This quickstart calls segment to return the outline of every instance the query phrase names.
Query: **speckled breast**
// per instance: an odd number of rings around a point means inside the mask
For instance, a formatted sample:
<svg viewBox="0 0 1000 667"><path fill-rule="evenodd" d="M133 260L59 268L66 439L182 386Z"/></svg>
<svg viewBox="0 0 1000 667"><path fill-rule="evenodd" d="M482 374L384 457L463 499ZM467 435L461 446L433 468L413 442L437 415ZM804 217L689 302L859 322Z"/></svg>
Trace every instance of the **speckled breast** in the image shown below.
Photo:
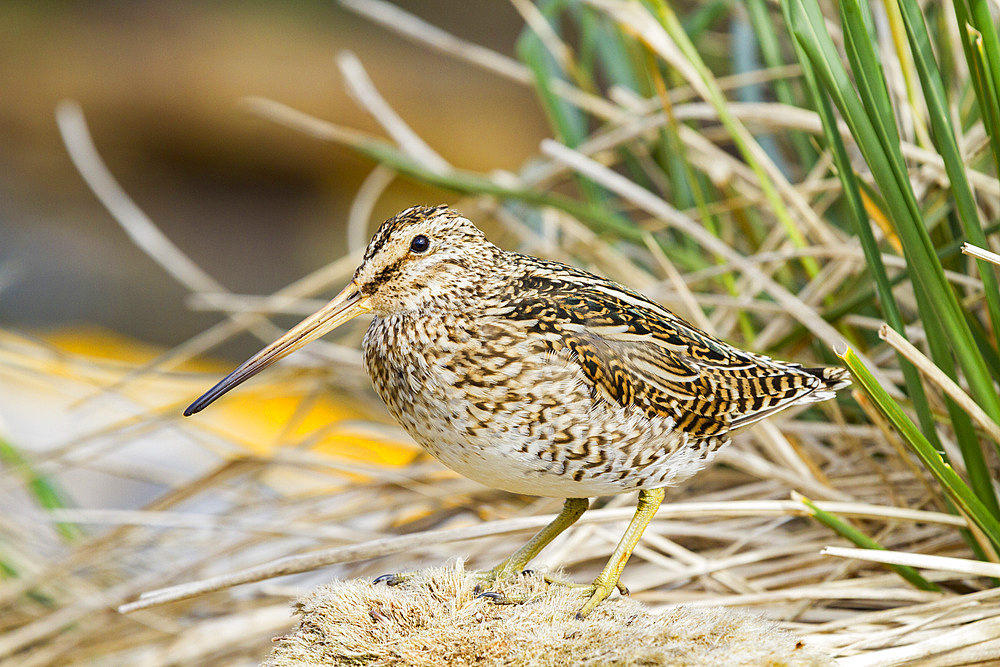
<svg viewBox="0 0 1000 667"><path fill-rule="evenodd" d="M373 320L364 340L364 363L379 396L403 428L434 457L456 472L489 486L518 493L557 497L588 497L620 493L639 488L654 488L676 484L701 469L714 452L674 430L671 418L648 417L637 409L619 405L594 392L569 351L554 352L546 338L529 332L521 323L501 318L469 319L449 313L398 314Z"/></svg>

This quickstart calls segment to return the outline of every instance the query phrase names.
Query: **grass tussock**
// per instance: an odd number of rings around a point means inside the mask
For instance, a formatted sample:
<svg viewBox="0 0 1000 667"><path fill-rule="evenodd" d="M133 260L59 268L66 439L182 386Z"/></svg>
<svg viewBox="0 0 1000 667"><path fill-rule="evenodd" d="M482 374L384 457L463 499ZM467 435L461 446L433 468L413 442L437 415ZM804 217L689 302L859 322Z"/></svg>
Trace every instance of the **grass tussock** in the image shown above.
<svg viewBox="0 0 1000 667"><path fill-rule="evenodd" d="M302 665L396 665L408 667L463 664L560 666L567 665L661 665L665 667L709 667L719 665L735 667L832 667L834 662L756 614L726 608L676 609L654 614L638 602L621 598L605 603L583 621L573 618L581 597L574 589L545 584L541 577L529 576L502 582L491 588L509 597L527 597L531 601L522 605L497 605L473 595L478 578L459 567L425 570L401 585L392 588L359 581L338 581L311 592L296 602L297 628L278 639L265 667L298 667Z"/></svg>

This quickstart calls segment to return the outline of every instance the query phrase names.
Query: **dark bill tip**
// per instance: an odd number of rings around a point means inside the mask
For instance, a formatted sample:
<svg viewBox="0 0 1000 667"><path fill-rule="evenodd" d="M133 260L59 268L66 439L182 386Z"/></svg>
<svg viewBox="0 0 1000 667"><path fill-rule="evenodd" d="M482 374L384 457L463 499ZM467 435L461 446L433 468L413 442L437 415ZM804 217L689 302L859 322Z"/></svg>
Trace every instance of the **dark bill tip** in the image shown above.
<svg viewBox="0 0 1000 667"><path fill-rule="evenodd" d="M238 369L224 378L187 407L183 412L183 416L187 417L197 413L206 408L223 395L246 379L250 377L249 375L241 378L235 377L242 369Z"/></svg>
<svg viewBox="0 0 1000 667"><path fill-rule="evenodd" d="M203 410L219 398L283 357L286 352L287 346L275 348L273 344L242 364L221 380L186 408L183 413L184 416L190 416Z"/></svg>

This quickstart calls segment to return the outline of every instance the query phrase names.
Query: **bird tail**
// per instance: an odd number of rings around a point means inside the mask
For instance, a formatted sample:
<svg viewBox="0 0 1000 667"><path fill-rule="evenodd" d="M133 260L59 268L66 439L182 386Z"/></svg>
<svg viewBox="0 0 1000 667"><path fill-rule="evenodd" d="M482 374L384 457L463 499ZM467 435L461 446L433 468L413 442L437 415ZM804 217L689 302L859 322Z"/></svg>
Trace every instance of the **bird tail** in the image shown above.
<svg viewBox="0 0 1000 667"><path fill-rule="evenodd" d="M834 397L835 393L851 384L851 378L849 373L846 368L823 367L817 368L803 368L802 370L811 374L817 377L823 382L822 386L818 388L810 394L806 400L808 402L817 402L827 400Z"/></svg>
<svg viewBox="0 0 1000 667"><path fill-rule="evenodd" d="M797 395L788 400L775 403L766 408L734 418L730 423L731 429L737 429L746 427L780 411L794 404L824 401L833 398L838 390L850 385L851 381L849 373L846 369L829 367L807 368L795 365L794 369L796 374L801 378L801 373L806 373L820 379L822 384Z"/></svg>

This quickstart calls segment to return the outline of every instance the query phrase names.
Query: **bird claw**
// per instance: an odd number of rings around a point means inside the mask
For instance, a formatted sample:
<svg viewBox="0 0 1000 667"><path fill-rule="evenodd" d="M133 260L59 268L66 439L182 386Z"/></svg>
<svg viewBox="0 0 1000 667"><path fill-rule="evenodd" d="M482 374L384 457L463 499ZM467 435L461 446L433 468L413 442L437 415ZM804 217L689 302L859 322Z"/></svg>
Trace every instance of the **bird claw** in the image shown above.
<svg viewBox="0 0 1000 667"><path fill-rule="evenodd" d="M598 580L592 585L587 587L587 593L590 597L576 615L576 620L582 620L603 601L610 596L611 592L617 588L620 592L624 589L627 595L627 588L619 582L612 584L602 582Z"/></svg>
<svg viewBox="0 0 1000 667"><path fill-rule="evenodd" d="M501 601L507 599L501 594L496 592L488 591L484 591L476 594L475 598L480 599L485 598L494 600L495 601Z"/></svg>
<svg viewBox="0 0 1000 667"><path fill-rule="evenodd" d="M589 598L576 617L580 619L584 618L616 589L622 596L629 596L630 592L626 585L619 579L614 584L601 582L600 578L591 584L582 584L558 578L546 573L540 574L547 584L579 589L583 594ZM474 590L474 597L491 599L495 604L520 604L527 600L515 599L490 591L482 591L482 584L477 584ZM476 573L485 581L491 583L514 575L513 571L498 566L492 570ZM532 576L538 574L535 570L523 569L518 573L522 576Z"/></svg>
<svg viewBox="0 0 1000 667"><path fill-rule="evenodd" d="M395 586L403 583L413 576L409 574L393 573L388 573L379 576L374 579L372 583L376 585L380 583L384 583L388 586Z"/></svg>
<svg viewBox="0 0 1000 667"><path fill-rule="evenodd" d="M478 599L487 599L491 600L493 604L504 605L508 605L521 604L527 600L511 598L503 594L491 591L479 592L475 597Z"/></svg>
<svg viewBox="0 0 1000 667"><path fill-rule="evenodd" d="M534 598L530 597L510 597L501 593L483 590L484 584L490 585L495 582L519 576L531 576L537 573L533 570L529 569L518 570L500 565L490 570L476 572L475 574L481 581L474 586L473 593L474 598L483 598L491 600L494 604L507 605L522 604ZM545 580L548 581L547 574Z"/></svg>

